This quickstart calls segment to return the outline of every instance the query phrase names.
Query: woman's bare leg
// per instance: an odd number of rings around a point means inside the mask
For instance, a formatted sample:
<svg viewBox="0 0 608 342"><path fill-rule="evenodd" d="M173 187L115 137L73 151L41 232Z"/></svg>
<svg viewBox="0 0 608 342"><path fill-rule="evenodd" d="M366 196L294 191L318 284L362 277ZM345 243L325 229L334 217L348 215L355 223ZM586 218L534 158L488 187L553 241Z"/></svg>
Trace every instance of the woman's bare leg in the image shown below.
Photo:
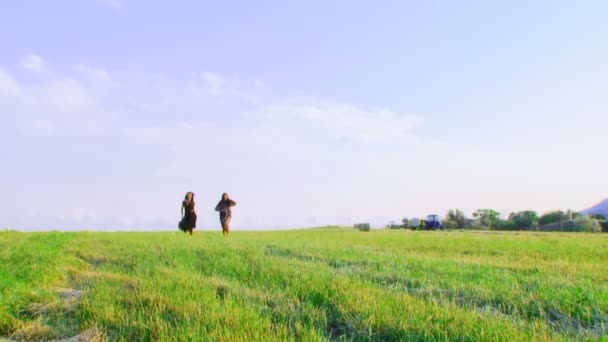
<svg viewBox="0 0 608 342"><path fill-rule="evenodd" d="M231 219L231 217L229 216L224 220L223 227L224 225L225 235L228 235L230 230L229 226Z"/></svg>

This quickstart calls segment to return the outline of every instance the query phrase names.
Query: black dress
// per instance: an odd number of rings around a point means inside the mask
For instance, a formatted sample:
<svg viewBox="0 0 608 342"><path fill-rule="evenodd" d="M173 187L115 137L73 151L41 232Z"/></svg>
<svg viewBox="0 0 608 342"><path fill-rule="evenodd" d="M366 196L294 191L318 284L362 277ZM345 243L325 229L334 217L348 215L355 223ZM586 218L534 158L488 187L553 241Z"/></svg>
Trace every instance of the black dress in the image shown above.
<svg viewBox="0 0 608 342"><path fill-rule="evenodd" d="M184 232L185 231L190 231L196 228L196 224L197 216L194 210L195 202L186 200L184 200L182 204L182 205L184 209L184 216L182 222Z"/></svg>

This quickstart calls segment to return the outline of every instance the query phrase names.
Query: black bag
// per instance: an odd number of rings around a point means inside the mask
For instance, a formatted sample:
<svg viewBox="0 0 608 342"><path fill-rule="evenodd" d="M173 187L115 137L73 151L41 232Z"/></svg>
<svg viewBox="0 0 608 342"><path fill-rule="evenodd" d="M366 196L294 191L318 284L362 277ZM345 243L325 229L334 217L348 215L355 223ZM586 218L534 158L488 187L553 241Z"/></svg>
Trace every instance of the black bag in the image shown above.
<svg viewBox="0 0 608 342"><path fill-rule="evenodd" d="M185 231L186 226L185 221L185 220L183 217L178 223L178 227L181 231Z"/></svg>

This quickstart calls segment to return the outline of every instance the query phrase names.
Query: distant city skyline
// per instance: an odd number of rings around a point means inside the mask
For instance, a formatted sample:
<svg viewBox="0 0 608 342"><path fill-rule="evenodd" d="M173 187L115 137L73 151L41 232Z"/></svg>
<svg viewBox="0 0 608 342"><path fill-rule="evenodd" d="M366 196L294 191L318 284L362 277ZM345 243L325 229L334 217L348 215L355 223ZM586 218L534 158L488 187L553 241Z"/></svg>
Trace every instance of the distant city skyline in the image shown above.
<svg viewBox="0 0 608 342"><path fill-rule="evenodd" d="M584 210L608 197L606 134L608 127L608 43L608 1L528 1L492 2L480 1L383 1L372 3L305 1L222 2L188 1L153 3L136 0L65 0L51 3L28 0L4 2L0 15L0 141L3 162L0 173L0 229L177 229L181 201L187 191L195 191L200 228L220 229L214 206L225 191L238 202L233 215L233 229L270 229L370 222L378 226L407 217L422 217L460 207L468 215L478 208L492 208L504 214L514 211Z"/></svg>

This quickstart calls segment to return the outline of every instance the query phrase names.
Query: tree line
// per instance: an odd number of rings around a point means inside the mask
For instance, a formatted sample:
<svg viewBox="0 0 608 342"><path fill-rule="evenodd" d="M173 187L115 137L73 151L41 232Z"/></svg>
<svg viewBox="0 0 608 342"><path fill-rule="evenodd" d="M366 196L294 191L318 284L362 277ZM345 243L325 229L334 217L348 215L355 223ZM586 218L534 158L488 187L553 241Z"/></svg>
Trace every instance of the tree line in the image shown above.
<svg viewBox="0 0 608 342"><path fill-rule="evenodd" d="M500 213L492 209L478 209L473 213L471 218L466 217L461 209L450 209L446 214L443 220L443 226L447 229L475 229L498 230L546 230L558 230L567 231L608 232L608 224L605 217L601 215L584 215L570 210L566 211L559 210L547 212L540 215L536 211L528 210L510 213L506 219L500 217ZM410 220L405 217L401 222L407 227Z"/></svg>

